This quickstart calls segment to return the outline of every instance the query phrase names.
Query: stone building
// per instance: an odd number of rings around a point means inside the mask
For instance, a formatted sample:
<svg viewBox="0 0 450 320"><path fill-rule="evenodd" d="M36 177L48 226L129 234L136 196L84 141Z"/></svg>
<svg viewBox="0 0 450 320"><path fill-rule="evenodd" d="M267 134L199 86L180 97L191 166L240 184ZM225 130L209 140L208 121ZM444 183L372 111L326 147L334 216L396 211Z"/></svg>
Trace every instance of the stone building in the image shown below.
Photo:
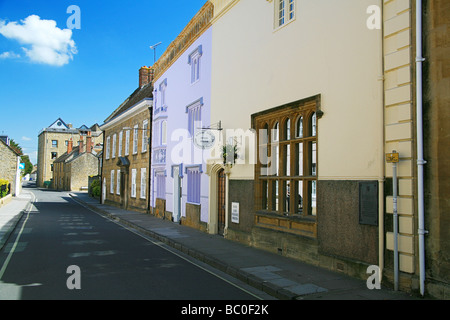
<svg viewBox="0 0 450 320"><path fill-rule="evenodd" d="M449 106L450 94L450 2L443 0L427 1L423 8L424 12L423 46L424 50L424 82L423 86L424 92L424 157L427 162L425 166L424 195L425 224L427 231L425 246L426 286L426 292L436 297L444 299L450 299L450 181L450 110Z"/></svg>
<svg viewBox="0 0 450 320"><path fill-rule="evenodd" d="M37 187L44 187L44 183L46 181L49 186L53 177L53 162L59 157L66 152L69 140L79 141L81 135L86 135L90 130L93 141L93 145L99 145L103 143L102 132L99 130L98 125L93 125L91 129L84 125L79 128L75 128L70 124L66 124L60 117L47 128L41 130L38 136L38 144Z"/></svg>
<svg viewBox="0 0 450 320"><path fill-rule="evenodd" d="M88 191L89 176L97 176L99 173L99 161L97 157L97 153L94 149L93 141L90 130L88 131L86 137L86 143L84 140L84 136L81 134L78 146L74 147L72 139L69 140L66 153L57 158L53 163L53 188L57 190L72 191Z"/></svg>
<svg viewBox="0 0 450 320"><path fill-rule="evenodd" d="M10 192L13 196L17 196L20 194L22 186L21 183L21 172L19 168L20 158L20 154L19 154L9 146L8 139L0 139L0 180L8 180L10 184Z"/></svg>
<svg viewBox="0 0 450 320"><path fill-rule="evenodd" d="M102 195L101 199L102 203L111 204L123 208L146 212L150 211L149 194L149 176L151 157L151 120L153 101L153 69L143 66L139 71L139 86L104 122L100 127L105 139L102 162Z"/></svg>
<svg viewBox="0 0 450 320"><path fill-rule="evenodd" d="M305 1L291 0L210 0L200 11L212 8L213 17L197 15L155 64L154 108L148 113L144 97L133 98L146 87L141 87L110 116L102 127L109 137L108 150L103 160L103 199L122 206L145 210L145 203L122 192L137 194L139 171L155 174L141 180L141 191L147 185L153 185L154 200L147 199L147 211L153 206L155 214L178 222L178 218L196 228L275 253L366 280L368 267L377 266L382 284L406 291L448 299L450 266L449 165L449 40L450 10L448 1L378 0ZM186 50L206 24L212 54L209 61L200 67L210 69L210 93L204 102L209 113L201 114L201 119L206 128L199 137L200 144L212 142L213 146L202 153L201 177L207 176L207 180L183 185L186 194L201 185L209 188L205 216L197 211L195 224L188 206L179 217L174 194L184 182L188 167L167 159L178 154L168 151L169 138L197 115L189 112L190 108L205 105L188 95L196 91L194 87L185 90L179 84L181 80L196 79L197 73L190 68L194 57L208 57L208 50ZM138 152L131 158L117 155L117 140L123 145L124 127L135 127L136 146L140 140L138 133L146 116L153 125L153 156ZM197 103L184 103L175 116L170 115L170 110L183 98ZM183 60L186 74L176 77L171 74ZM398 153L397 176L394 180L394 165L387 154ZM229 157L228 150L237 150L236 156ZM131 179L128 173L130 168L135 169ZM193 22L193 32L186 31Z"/></svg>

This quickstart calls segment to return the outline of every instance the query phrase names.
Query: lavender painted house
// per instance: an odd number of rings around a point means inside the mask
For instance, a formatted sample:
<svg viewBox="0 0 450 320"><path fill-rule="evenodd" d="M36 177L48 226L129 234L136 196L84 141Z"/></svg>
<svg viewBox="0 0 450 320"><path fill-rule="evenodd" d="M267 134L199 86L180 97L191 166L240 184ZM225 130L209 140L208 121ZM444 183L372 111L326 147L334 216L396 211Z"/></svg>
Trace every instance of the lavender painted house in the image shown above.
<svg viewBox="0 0 450 320"><path fill-rule="evenodd" d="M169 47L160 59L152 66L155 70L154 91L153 128L151 181L151 204L155 215L171 219L176 222L206 231L208 222L208 207L209 179L205 173L207 156L210 152L197 143L202 132L201 128L210 126L211 59L211 38L212 34L210 23L214 9L208 1Z"/></svg>

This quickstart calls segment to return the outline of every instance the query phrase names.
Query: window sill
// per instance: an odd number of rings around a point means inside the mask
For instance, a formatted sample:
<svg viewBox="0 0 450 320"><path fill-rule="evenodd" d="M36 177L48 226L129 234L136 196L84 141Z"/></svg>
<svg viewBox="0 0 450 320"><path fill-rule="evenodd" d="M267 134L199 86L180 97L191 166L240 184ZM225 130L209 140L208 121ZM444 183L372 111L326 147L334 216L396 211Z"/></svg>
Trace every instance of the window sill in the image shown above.
<svg viewBox="0 0 450 320"><path fill-rule="evenodd" d="M317 238L317 223L315 215L310 217L293 215L289 216L284 216L274 212L266 211L258 211L255 215L255 225L259 227L292 234L297 235L303 236L315 239Z"/></svg>
<svg viewBox="0 0 450 320"><path fill-rule="evenodd" d="M296 20L296 17L293 18L287 22L286 22L280 26L278 26L274 27L273 31L274 33L282 29L290 24Z"/></svg>

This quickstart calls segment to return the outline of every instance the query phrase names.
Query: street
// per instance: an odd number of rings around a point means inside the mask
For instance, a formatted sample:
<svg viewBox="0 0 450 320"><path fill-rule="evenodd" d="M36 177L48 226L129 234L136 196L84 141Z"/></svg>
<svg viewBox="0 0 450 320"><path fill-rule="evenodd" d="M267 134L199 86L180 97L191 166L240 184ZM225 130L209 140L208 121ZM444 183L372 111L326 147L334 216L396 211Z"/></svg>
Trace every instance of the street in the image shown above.
<svg viewBox="0 0 450 320"><path fill-rule="evenodd" d="M0 299L23 300L48 299L55 300L130 299L167 300L250 300L261 299L255 289L242 289L244 285L233 279L226 279L212 268L203 266L178 252L166 248L158 242L126 228L78 204L65 193L41 189L29 188L34 197L30 210L25 213L0 254Z"/></svg>

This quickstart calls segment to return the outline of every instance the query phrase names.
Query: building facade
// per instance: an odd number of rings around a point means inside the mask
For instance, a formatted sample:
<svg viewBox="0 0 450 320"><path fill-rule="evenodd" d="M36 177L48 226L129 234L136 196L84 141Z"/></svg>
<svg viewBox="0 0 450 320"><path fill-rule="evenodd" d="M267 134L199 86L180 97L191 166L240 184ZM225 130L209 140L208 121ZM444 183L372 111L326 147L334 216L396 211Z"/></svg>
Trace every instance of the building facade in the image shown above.
<svg viewBox="0 0 450 320"><path fill-rule="evenodd" d="M7 180L10 185L10 194L14 196L18 196L22 190L21 179L21 170L19 169L19 165L21 161L20 154L19 154L9 146L8 139L0 139L0 159L1 157L0 166L0 180Z"/></svg>
<svg viewBox="0 0 450 320"><path fill-rule="evenodd" d="M212 33L210 21L213 15L213 5L208 1L172 43L161 57L155 64L153 123L152 162L151 174L152 178L151 204L155 215L168 218L176 222L206 231L208 224L208 212L209 180L205 172L208 152L195 141L202 138L202 127L210 127L211 55L211 37Z"/></svg>
<svg viewBox="0 0 450 320"><path fill-rule="evenodd" d="M424 5L423 51L425 59L424 64L424 81L423 85L424 95L424 111L423 115L424 125L424 157L427 162L425 169L424 194L425 226L428 232L426 236L425 249L425 261L426 273L425 277L426 291L435 297L446 299L450 298L450 201L450 169L449 154L450 136L449 132L450 114L449 104L450 98L450 74L449 70L450 62L450 43L449 39L450 13L450 4L446 1L427 1Z"/></svg>
<svg viewBox="0 0 450 320"><path fill-rule="evenodd" d="M212 25L212 52L211 123L222 122L224 141L234 144L238 155L234 166L224 165L220 150L211 156L207 169L210 179L210 195L219 195L225 189L225 197L210 197L210 221L218 221L225 206L225 237L314 264L364 277L368 266L379 262L380 240L378 218L384 206L382 197L384 178L382 47L380 32L368 29L366 25L367 9L374 1L345 1L341 2L319 1L212 1L215 7ZM371 205L360 209L360 198ZM222 181L225 174L225 187Z"/></svg>
<svg viewBox="0 0 450 320"><path fill-rule="evenodd" d="M109 138L103 168L103 199L126 207L121 190L136 194L139 172L149 173L147 180L141 178L141 191L146 187L147 204L134 202L133 207L212 234L363 279L368 277L368 267L377 266L383 284L411 292L426 293L439 298L449 298L449 260L448 141L448 41L449 9L446 1L380 0L305 1L295 0L209 0L154 65L153 108L146 116L146 100L130 98L110 116L102 127ZM151 156L146 152L135 154L134 158L115 156L118 147L125 154L122 130L126 127L148 130L144 123L147 118L152 125ZM135 168L132 177L121 175Z"/></svg>
<svg viewBox="0 0 450 320"><path fill-rule="evenodd" d="M87 132L91 132L93 146L98 145L103 143L102 131L98 130L98 125L94 125L90 128L83 126L77 129L70 124L66 124L60 117L47 128L42 129L38 136L38 144L37 187L44 187L44 183L47 182L47 186L50 186L53 176L53 162L67 151L68 144L70 140L75 141L79 141L81 136L86 136Z"/></svg>
<svg viewBox="0 0 450 320"><path fill-rule="evenodd" d="M139 72L139 86L105 121L101 128L105 139L102 162L102 193L101 202L111 204L126 209L148 212L150 208L149 203L149 177L151 156L150 155L151 146L150 142L151 132L151 120L153 101L153 70L143 66Z"/></svg>
<svg viewBox="0 0 450 320"><path fill-rule="evenodd" d="M69 140L66 153L56 159L53 163L53 188L57 190L72 191L88 191L89 176L99 176L99 161L97 157L97 153L99 150L94 151L94 147L92 140L91 132L89 131L86 136L86 141L84 141L84 135L80 136L80 140L77 147L73 147L73 140Z"/></svg>

